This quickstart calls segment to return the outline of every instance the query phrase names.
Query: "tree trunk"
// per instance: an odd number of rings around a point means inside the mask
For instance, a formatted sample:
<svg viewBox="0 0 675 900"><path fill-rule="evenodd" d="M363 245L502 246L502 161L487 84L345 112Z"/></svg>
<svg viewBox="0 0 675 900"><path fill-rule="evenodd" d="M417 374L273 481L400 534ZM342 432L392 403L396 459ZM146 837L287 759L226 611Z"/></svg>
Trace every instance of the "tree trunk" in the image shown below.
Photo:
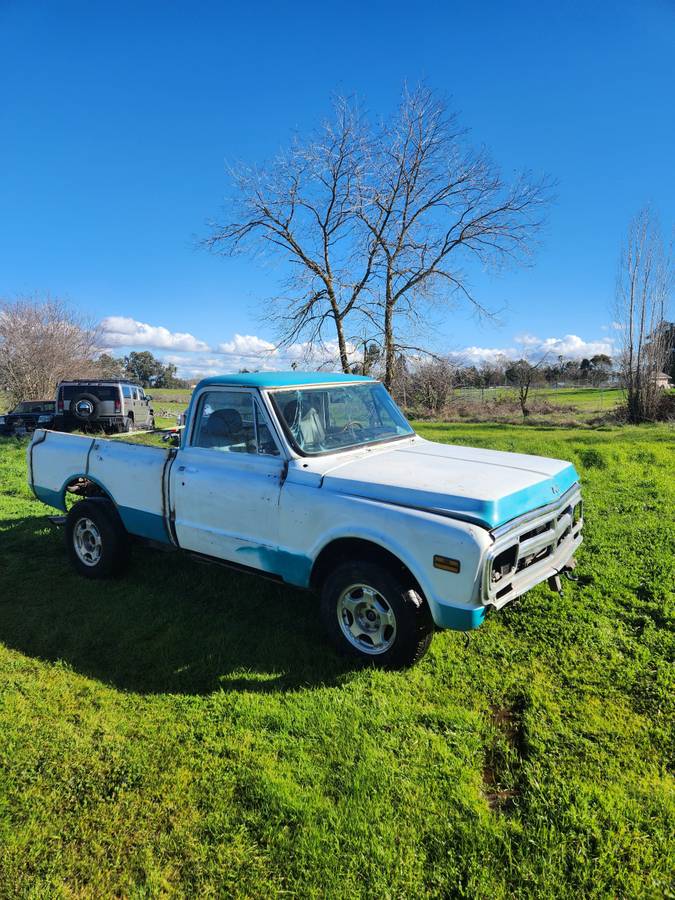
<svg viewBox="0 0 675 900"><path fill-rule="evenodd" d="M384 384L387 390L391 390L394 381L395 359L395 352L393 328L393 319L395 303L392 297L391 280L391 275L387 271L384 318L383 328L384 334L385 364L385 371Z"/></svg>
<svg viewBox="0 0 675 900"><path fill-rule="evenodd" d="M350 370L346 343L342 318L338 315L334 316L341 365L343 373L349 374Z"/></svg>

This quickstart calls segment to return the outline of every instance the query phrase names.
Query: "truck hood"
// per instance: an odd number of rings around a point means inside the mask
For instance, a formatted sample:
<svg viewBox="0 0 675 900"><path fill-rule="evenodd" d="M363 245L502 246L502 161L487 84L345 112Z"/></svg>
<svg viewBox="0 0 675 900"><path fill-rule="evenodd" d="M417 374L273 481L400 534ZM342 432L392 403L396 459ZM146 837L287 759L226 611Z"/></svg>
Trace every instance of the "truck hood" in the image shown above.
<svg viewBox="0 0 675 900"><path fill-rule="evenodd" d="M474 522L486 528L492 529L524 514L553 502L578 481L577 471L569 462L537 456L435 443L418 437L387 449L373 450L366 454L326 468L322 474L322 488L404 506L419 508Z"/></svg>

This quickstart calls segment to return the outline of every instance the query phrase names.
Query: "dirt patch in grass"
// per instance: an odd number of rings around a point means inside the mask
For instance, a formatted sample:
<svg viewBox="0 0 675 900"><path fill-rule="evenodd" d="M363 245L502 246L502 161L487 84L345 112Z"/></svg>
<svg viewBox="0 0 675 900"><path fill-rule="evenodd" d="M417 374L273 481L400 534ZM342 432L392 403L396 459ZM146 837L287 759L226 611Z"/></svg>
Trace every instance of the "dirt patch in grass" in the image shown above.
<svg viewBox="0 0 675 900"><path fill-rule="evenodd" d="M519 697L507 704L493 705L490 712L490 721L496 737L487 750L482 774L485 798L491 810L508 814L513 810L515 800L521 792L518 782L520 767L526 753L526 749L523 722L524 698Z"/></svg>

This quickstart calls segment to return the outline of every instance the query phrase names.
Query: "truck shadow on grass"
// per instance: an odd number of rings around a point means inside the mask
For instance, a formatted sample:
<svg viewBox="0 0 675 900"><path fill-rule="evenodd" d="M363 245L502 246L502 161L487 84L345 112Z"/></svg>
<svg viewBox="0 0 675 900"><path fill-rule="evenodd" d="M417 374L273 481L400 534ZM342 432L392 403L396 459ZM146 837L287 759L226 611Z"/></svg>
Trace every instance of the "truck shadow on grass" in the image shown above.
<svg viewBox="0 0 675 900"><path fill-rule="evenodd" d="M68 563L61 533L40 518L0 519L0 569L3 584L0 599L0 639L6 646L42 660L64 662L78 672L124 690L147 694L163 693L206 694L219 690L288 691L339 682L356 664L338 656L326 642L319 617L318 599L310 593L216 566L198 563L180 553L165 553L135 546L128 573L111 581L90 581L75 574Z"/></svg>

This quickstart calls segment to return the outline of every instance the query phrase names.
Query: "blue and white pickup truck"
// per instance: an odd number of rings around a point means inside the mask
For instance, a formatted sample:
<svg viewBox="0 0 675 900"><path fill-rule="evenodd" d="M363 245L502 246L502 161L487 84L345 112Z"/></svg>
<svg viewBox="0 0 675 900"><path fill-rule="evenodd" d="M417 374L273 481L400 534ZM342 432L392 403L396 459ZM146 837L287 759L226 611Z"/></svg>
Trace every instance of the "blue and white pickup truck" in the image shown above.
<svg viewBox="0 0 675 900"><path fill-rule="evenodd" d="M427 650L435 627L468 630L480 625L489 611L498 609L544 580L559 586L558 574L573 566L573 555L582 540L582 506L577 473L568 461L434 443L416 435L381 383L369 378L336 374L292 372L229 375L204 379L193 392L180 447L164 448L37 429L28 450L29 484L38 499L66 513L66 538L69 555L79 573L94 579L116 573L126 561L130 535L317 591L327 631L342 650L381 665L402 666L416 662ZM65 502L72 493L82 498L75 504Z"/></svg>

